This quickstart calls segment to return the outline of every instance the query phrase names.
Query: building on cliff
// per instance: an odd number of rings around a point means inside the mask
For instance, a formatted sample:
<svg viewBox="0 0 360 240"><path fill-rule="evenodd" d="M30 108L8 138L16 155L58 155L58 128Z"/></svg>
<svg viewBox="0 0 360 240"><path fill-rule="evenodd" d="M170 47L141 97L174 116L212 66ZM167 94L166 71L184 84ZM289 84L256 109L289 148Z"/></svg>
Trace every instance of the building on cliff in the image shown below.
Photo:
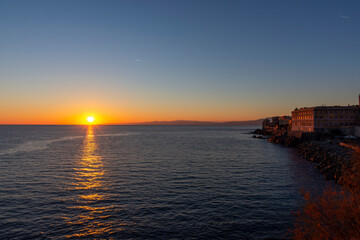
<svg viewBox="0 0 360 240"><path fill-rule="evenodd" d="M288 130L289 127L291 123L291 117L289 116L280 116L282 117L277 116L276 117L272 117L272 121L268 120L270 119L265 119L262 124L262 129L267 131L271 131L275 129L284 129Z"/></svg>
<svg viewBox="0 0 360 240"><path fill-rule="evenodd" d="M359 105L345 106L327 106L307 107L298 109L296 108L292 113L291 131L312 132L325 132L329 131L333 129L340 129L344 130L349 129L349 133L354 130L354 126L360 126L360 94L359 97Z"/></svg>

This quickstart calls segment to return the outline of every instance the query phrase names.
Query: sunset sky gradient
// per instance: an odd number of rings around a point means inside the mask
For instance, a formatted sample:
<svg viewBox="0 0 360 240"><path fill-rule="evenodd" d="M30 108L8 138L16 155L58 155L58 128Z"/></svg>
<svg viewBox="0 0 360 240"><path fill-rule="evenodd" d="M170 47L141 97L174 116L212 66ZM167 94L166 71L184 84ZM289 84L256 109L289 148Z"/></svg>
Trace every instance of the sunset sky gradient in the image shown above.
<svg viewBox="0 0 360 240"><path fill-rule="evenodd" d="M338 105L357 104L357 97L360 91L360 1L327 0L319 1L252 0L242 1L109 1L62 0L56 1L1 0L0 5L0 124L83 124L91 114L99 124L116 124L160 120L195 120L216 121L249 120L290 113L296 107L320 105Z"/></svg>

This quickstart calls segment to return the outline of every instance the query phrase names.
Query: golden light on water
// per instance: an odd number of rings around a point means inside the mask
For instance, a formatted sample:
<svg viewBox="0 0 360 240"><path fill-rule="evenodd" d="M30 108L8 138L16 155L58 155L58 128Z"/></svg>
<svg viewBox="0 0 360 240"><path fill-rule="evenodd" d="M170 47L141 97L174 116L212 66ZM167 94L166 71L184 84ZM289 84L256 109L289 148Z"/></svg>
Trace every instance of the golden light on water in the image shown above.
<svg viewBox="0 0 360 240"><path fill-rule="evenodd" d="M79 193L72 198L73 206L68 208L71 209L75 212L70 216L64 218L69 226L82 226L75 234L69 235L66 238L85 238L103 235L110 231L115 225L119 225L119 223L112 221L104 221L110 216L114 206L99 203L109 198L109 196L106 192L107 188L104 179L104 172L102 158L99 154L98 147L94 133L93 126L89 125L87 130L82 149L77 162L75 164L73 181L70 187L70 190Z"/></svg>

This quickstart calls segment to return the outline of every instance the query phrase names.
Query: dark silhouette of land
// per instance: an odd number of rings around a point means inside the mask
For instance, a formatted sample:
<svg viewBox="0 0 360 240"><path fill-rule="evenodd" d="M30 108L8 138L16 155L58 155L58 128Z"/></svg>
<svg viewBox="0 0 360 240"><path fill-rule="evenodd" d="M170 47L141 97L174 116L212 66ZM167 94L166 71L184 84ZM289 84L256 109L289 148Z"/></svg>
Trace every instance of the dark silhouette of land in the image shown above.
<svg viewBox="0 0 360 240"><path fill-rule="evenodd" d="M238 126L257 125L261 125L264 119L257 119L259 120L241 121L234 121L220 122L200 121L179 120L171 121L156 121L146 122L136 123L132 123L132 125L173 125L194 126Z"/></svg>

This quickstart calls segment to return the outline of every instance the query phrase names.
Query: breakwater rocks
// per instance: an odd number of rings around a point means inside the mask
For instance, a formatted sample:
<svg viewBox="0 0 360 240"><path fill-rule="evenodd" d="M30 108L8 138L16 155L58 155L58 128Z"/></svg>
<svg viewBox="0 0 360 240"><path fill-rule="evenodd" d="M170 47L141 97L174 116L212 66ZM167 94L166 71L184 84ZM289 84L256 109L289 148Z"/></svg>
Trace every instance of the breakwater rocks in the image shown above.
<svg viewBox="0 0 360 240"><path fill-rule="evenodd" d="M315 163L315 167L319 173L323 174L325 178L337 181L341 178L342 169L349 167L352 153L350 149L340 145L340 140L334 140L334 136L319 134L304 134L298 135L285 131L277 131L269 132L259 129L250 133L257 134L262 134L269 137L267 141L272 143L285 145L291 147L295 147L300 155L304 157L308 160Z"/></svg>
<svg viewBox="0 0 360 240"><path fill-rule="evenodd" d="M249 133L252 134L256 134L260 135L269 136L271 135L271 132L265 130L259 129L257 129Z"/></svg>
<svg viewBox="0 0 360 240"><path fill-rule="evenodd" d="M297 149L300 155L304 156L308 160L317 164L315 167L319 173L323 174L326 177L324 178L338 181L342 174L342 169L345 167L349 167L351 155L351 151L347 148L340 146L338 142L328 142L312 141L302 143L297 146Z"/></svg>
<svg viewBox="0 0 360 240"><path fill-rule="evenodd" d="M266 130L257 129L251 132L249 133L251 134L255 134L251 137L255 138L260 139L269 139L270 135L271 137L271 132L265 131Z"/></svg>
<svg viewBox="0 0 360 240"><path fill-rule="evenodd" d="M288 132L284 132L284 133L275 134L271 136L268 140L268 142L271 142L276 144L280 144L292 147L295 147L301 143L302 141L301 139L294 136L290 136L286 133Z"/></svg>

